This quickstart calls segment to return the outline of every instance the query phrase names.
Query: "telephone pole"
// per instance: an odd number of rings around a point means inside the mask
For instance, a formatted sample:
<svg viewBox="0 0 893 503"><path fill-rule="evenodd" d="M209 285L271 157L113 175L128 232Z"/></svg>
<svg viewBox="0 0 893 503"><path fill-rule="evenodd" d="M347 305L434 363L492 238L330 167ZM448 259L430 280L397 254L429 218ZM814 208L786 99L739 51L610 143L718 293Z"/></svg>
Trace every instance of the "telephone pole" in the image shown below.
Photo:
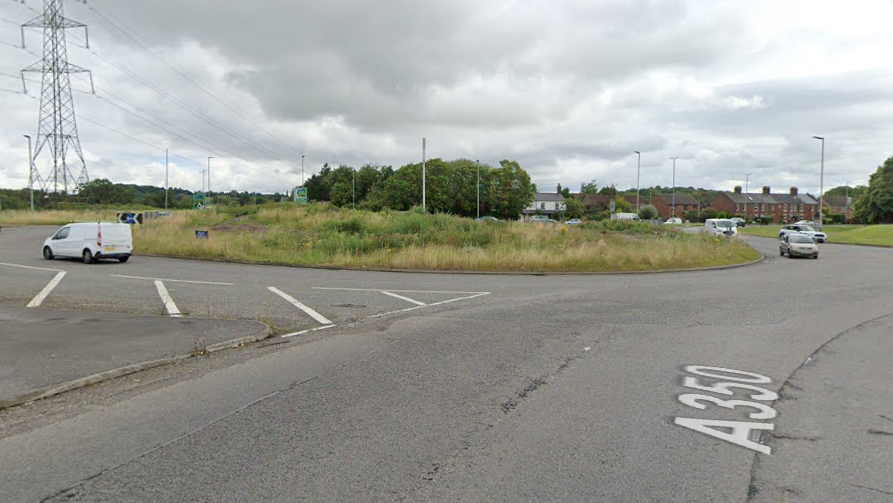
<svg viewBox="0 0 893 503"><path fill-rule="evenodd" d="M41 15L22 25L22 47L25 47L24 27L43 28L44 34L42 59L22 70L23 90L27 94L24 76L25 72L42 73L41 99L36 146L32 160L33 164L45 148L50 152L52 169L41 183L43 189L47 191L51 182L53 192L59 192L60 178L63 193L68 193L70 187L74 193L90 180L79 140L70 79L71 73L86 73L90 76L91 88L94 93L92 75L88 70L68 62L65 30L71 28L84 28L88 49L89 39L86 25L64 17L62 0L44 0L44 7ZM74 177L66 157L70 149L74 151L79 167L78 176ZM36 178L41 181L40 175L36 172Z"/></svg>

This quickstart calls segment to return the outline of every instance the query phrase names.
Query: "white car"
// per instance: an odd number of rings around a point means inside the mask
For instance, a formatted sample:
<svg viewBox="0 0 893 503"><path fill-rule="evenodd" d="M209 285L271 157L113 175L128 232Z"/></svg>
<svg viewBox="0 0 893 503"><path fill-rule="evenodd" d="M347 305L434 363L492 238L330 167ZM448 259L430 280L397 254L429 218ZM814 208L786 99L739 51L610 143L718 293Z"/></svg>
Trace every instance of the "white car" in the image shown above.
<svg viewBox="0 0 893 503"><path fill-rule="evenodd" d="M680 225L683 223L681 218L675 217L666 220L665 224L676 225Z"/></svg>
<svg viewBox="0 0 893 503"><path fill-rule="evenodd" d="M737 236L738 233L736 224L728 219L707 219L705 222L705 231L708 235L715 236L723 236L732 237Z"/></svg>
<svg viewBox="0 0 893 503"><path fill-rule="evenodd" d="M133 251L133 244L131 228L128 224L97 222L68 224L60 229L52 236L46 239L43 246L43 257L49 261L57 257L76 258L80 257L84 263L93 263L100 259L116 259L120 262L127 262Z"/></svg>
<svg viewBox="0 0 893 503"><path fill-rule="evenodd" d="M634 221L638 221L640 220L639 216L634 213L624 213L615 213L610 215L610 220L621 221L619 220Z"/></svg>
<svg viewBox="0 0 893 503"><path fill-rule="evenodd" d="M793 233L800 233L808 235L815 241L822 244L828 240L827 234L817 231L812 227L808 225L796 224L784 226L779 232L779 238L783 239L786 234Z"/></svg>
<svg viewBox="0 0 893 503"><path fill-rule="evenodd" d="M791 232L781 237L779 247L781 257L786 254L791 258L800 256L817 259L819 254L818 246L812 237L803 233Z"/></svg>

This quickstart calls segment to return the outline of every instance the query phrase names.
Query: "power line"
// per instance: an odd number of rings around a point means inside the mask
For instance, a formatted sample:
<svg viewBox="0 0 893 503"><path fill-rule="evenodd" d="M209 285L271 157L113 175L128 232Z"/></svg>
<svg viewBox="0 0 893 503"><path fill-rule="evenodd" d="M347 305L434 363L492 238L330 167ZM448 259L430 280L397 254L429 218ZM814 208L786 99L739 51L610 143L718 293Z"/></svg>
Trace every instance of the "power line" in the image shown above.
<svg viewBox="0 0 893 503"><path fill-rule="evenodd" d="M257 129L295 152L299 155L305 154L256 123L225 102L209 91L202 85L196 82L190 74L174 62L179 69L174 67L168 60L160 57L153 51L140 39L142 38L133 28L128 26L110 12L97 1L93 0L92 3L88 4L88 8L94 12L108 24L135 42L148 53L185 79L210 97L253 126ZM116 22L121 24L126 30L118 26L108 18L113 18ZM106 13L100 12L100 8Z"/></svg>

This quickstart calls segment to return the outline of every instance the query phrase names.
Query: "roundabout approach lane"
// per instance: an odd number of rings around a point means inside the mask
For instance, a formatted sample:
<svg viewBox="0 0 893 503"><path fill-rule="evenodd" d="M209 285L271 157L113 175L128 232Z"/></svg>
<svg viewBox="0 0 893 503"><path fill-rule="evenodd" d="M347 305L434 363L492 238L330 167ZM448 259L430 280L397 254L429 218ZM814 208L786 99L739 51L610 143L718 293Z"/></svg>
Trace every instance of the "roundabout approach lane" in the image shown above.
<svg viewBox="0 0 893 503"><path fill-rule="evenodd" d="M746 422L754 409L708 405L701 411L677 399L692 391L682 385L686 366L702 365L741 370L772 379L759 385L775 393L813 351L845 330L892 312L893 250L823 245L820 260L778 259L776 240L750 240L769 257L759 265L731 270L650 275L541 277L382 275L374 279L402 283L409 289L433 283L465 292L470 284L485 285L494 295L401 317L369 321L194 380L180 381L153 392L126 397L116 405L2 439L0 453L0 473L16 475L0 483L25 502L58 494L49 501L646 501L746 501L761 479L751 477L758 452L674 424L675 417ZM763 422L790 433L804 427L783 413ZM348 273L311 272L337 279L338 286L362 288L369 276L351 281ZM763 443L780 459L786 447L766 437ZM167 408L147 425L142 414L166 404ZM127 440L117 443L92 430L100 420L105 432ZM738 389L733 397L712 393L713 398L748 400ZM63 444L49 464L48 445ZM56 467L40 475L42 462Z"/></svg>

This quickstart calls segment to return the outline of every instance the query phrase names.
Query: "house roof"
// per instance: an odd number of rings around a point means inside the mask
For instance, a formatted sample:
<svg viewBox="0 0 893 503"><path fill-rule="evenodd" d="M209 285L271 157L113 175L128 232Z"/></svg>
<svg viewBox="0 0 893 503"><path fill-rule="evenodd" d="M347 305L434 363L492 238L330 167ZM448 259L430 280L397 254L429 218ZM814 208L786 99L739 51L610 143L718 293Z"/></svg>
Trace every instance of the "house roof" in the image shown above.
<svg viewBox="0 0 893 503"><path fill-rule="evenodd" d="M535 201L540 202L564 202L565 200L564 196L558 193L535 193Z"/></svg>
<svg viewBox="0 0 893 503"><path fill-rule="evenodd" d="M785 194L777 194L772 196L776 201L776 203L783 204L791 204L816 205L819 203L808 194L805 195L801 194L797 195Z"/></svg>
<svg viewBox="0 0 893 503"><path fill-rule="evenodd" d="M777 195L769 195L761 193L746 193L724 192L735 204L777 204L779 203L773 198Z"/></svg>
<svg viewBox="0 0 893 503"><path fill-rule="evenodd" d="M676 206L699 206L700 204L698 201L690 196L681 194L676 194L675 198L675 202ZM673 202L673 194L659 194L656 196L663 200L664 203L669 206L672 206Z"/></svg>
<svg viewBox="0 0 893 503"><path fill-rule="evenodd" d="M825 196L823 199L823 205L831 207L843 207L847 206L847 200L846 196Z"/></svg>
<svg viewBox="0 0 893 503"><path fill-rule="evenodd" d="M588 194L584 196L582 201L584 205L608 205L615 198L608 194Z"/></svg>

